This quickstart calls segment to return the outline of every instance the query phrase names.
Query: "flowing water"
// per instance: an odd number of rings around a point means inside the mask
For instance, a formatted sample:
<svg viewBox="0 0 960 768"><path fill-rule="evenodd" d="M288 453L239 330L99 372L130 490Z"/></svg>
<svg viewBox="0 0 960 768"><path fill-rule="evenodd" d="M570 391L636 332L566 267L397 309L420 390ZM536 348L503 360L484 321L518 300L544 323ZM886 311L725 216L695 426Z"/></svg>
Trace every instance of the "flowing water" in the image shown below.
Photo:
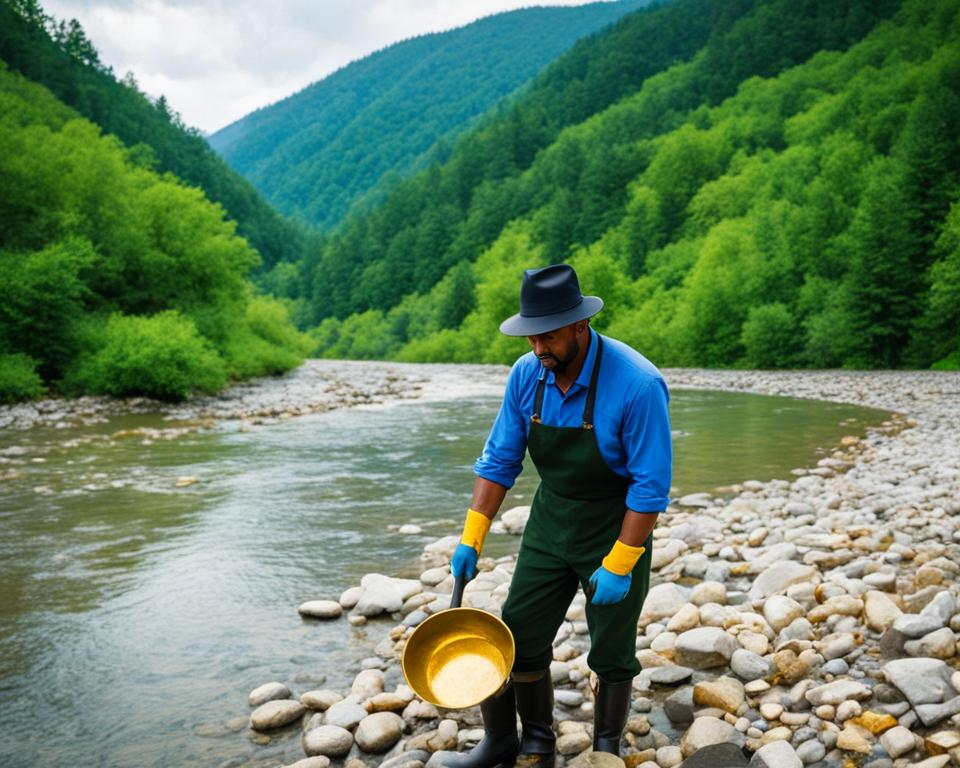
<svg viewBox="0 0 960 768"><path fill-rule="evenodd" d="M499 403L489 388L464 386L453 400L440 396L379 406L336 410L247 429L232 422L166 439L150 430L175 426L152 414L111 418L110 423L64 429L40 427L0 435L0 522L0 711L0 766L127 766L238 765L264 757L269 765L292 759L299 750L294 732L262 746L245 727L248 691L271 679L287 682L298 693L315 687L345 688L394 622L372 622L363 628L301 620L295 608L304 600L335 596L369 572L416 576L418 555L427 541L458 532L472 485L471 468ZM727 393L674 391L671 409L675 440L675 496L751 479L785 478L792 467L811 466L846 434L861 434L885 414L836 404ZM530 502L537 477L529 467L508 497L507 506ZM517 538L491 535L485 555L515 551ZM398 535L397 525L420 524L422 535Z"/></svg>

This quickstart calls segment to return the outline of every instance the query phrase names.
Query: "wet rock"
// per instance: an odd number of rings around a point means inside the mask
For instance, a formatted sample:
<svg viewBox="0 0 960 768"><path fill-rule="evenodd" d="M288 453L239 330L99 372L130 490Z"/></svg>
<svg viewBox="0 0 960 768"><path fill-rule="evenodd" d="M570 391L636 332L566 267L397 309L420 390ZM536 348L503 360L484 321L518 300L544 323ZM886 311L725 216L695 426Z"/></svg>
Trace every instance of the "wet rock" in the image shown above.
<svg viewBox="0 0 960 768"><path fill-rule="evenodd" d="M325 712L324 719L325 724L339 727L349 731L355 728L368 714L366 709L352 696L330 706Z"/></svg>
<svg viewBox="0 0 960 768"><path fill-rule="evenodd" d="M301 604L298 608L298 612L305 617L321 619L334 619L339 617L342 613L343 608L339 602L330 600L313 600Z"/></svg>
<svg viewBox="0 0 960 768"><path fill-rule="evenodd" d="M269 701L281 699L289 699L292 695L290 689L284 684L277 682L271 682L260 686L252 691L248 697L249 706L257 707Z"/></svg>
<svg viewBox="0 0 960 768"><path fill-rule="evenodd" d="M689 757L681 764L679 768L746 768L749 764L740 747L734 744L717 743L704 747Z"/></svg>
<svg viewBox="0 0 960 768"><path fill-rule="evenodd" d="M419 580L403 579L395 579L379 574L367 574L361 579L362 595L353 609L354 613L368 618L385 613L400 612L405 600L421 590L422 586Z"/></svg>
<svg viewBox="0 0 960 768"><path fill-rule="evenodd" d="M343 700L343 696L335 691L323 689L305 692L300 698L300 702L312 710L319 712L324 712L331 706L339 701Z"/></svg>
<svg viewBox="0 0 960 768"><path fill-rule="evenodd" d="M500 516L500 521L503 525L507 533L514 535L522 535L529 518L531 506L516 506L504 512Z"/></svg>
<svg viewBox="0 0 960 768"><path fill-rule="evenodd" d="M399 741L403 726L403 721L398 715L388 712L380 712L369 715L360 722L354 735L357 745L365 752L378 754L387 751Z"/></svg>
<svg viewBox="0 0 960 768"><path fill-rule="evenodd" d="M315 756L302 759L286 766L283 768L328 768L331 762L329 758L325 756Z"/></svg>
<svg viewBox="0 0 960 768"><path fill-rule="evenodd" d="M341 757L347 754L353 745L353 735L347 730L335 725L323 725L304 734L302 738L302 745L305 753L309 756Z"/></svg>
<svg viewBox="0 0 960 768"><path fill-rule="evenodd" d="M263 704L253 711L251 715L251 727L257 731L264 731L279 728L289 724L300 718L306 710L305 706L298 701L288 700L272 700Z"/></svg>
<svg viewBox="0 0 960 768"><path fill-rule="evenodd" d="M355 678L351 688L351 693L361 701L367 700L377 695L384 692L385 680L383 672L378 669L368 669L360 672Z"/></svg>

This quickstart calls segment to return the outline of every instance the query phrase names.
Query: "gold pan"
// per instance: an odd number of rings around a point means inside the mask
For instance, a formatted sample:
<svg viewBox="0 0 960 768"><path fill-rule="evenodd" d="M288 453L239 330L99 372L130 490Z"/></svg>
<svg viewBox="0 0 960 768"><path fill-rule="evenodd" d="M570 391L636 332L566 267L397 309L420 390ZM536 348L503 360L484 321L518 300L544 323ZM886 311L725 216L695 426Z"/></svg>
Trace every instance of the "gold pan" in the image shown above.
<svg viewBox="0 0 960 768"><path fill-rule="evenodd" d="M513 666L515 651L514 641L510 630L500 618L483 610L459 607L462 595L463 579L458 579L455 585L450 608L429 617L418 626L405 644L401 661L403 673L409 686L421 699L442 708L459 709L475 705L497 692L507 681Z"/></svg>

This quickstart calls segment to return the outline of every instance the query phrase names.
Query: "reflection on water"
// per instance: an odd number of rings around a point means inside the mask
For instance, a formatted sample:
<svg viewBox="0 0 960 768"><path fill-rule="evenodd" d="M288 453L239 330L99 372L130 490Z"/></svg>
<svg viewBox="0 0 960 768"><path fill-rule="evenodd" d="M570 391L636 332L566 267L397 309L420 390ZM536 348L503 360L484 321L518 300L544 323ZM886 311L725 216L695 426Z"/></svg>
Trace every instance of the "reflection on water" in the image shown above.
<svg viewBox="0 0 960 768"><path fill-rule="evenodd" d="M181 434L150 431L178 426L150 416L129 417L93 427L0 434L0 576L0 704L5 714L0 757L3 766L103 765L178 766L191 762L214 766L230 759L272 754L278 763L303 755L291 732L263 748L224 727L230 719L248 715L247 692L272 679L290 683L297 693L319 686L346 688L389 624L351 628L343 621L325 624L301 620L295 606L308 599L336 596L366 573L415 574L424 543L458 531L472 485L471 467L499 403L488 396L454 403L434 402L328 412L244 431L229 423L209 432ZM673 393L677 493L706 490L738 481L784 476L791 467L811 465L844 434L857 434L883 416L854 407L735 394L679 392ZM507 504L529 503L537 480L530 466L508 497ZM516 549L516 538L492 535L486 552L495 555ZM389 529L404 523L420 524L423 535L400 536Z"/></svg>

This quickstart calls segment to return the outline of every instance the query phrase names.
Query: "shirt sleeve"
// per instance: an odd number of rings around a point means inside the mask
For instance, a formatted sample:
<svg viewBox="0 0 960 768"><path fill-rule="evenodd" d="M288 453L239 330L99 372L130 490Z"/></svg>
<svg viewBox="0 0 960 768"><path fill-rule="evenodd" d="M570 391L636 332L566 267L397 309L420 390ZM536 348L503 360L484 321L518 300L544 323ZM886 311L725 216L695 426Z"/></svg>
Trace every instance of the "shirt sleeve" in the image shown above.
<svg viewBox="0 0 960 768"><path fill-rule="evenodd" d="M628 508L637 512L662 512L668 505L672 474L672 438L668 408L669 395L665 383L659 379L654 379L642 386L634 397L629 400L625 408L622 432L622 443L627 459L627 469L630 481L626 499Z"/></svg>
<svg viewBox="0 0 960 768"><path fill-rule="evenodd" d="M509 488L513 486L517 477L522 471L527 444L527 424L521 410L519 394L521 377L520 364L514 366L509 377L503 401L481 455L475 462L474 471L477 476Z"/></svg>

